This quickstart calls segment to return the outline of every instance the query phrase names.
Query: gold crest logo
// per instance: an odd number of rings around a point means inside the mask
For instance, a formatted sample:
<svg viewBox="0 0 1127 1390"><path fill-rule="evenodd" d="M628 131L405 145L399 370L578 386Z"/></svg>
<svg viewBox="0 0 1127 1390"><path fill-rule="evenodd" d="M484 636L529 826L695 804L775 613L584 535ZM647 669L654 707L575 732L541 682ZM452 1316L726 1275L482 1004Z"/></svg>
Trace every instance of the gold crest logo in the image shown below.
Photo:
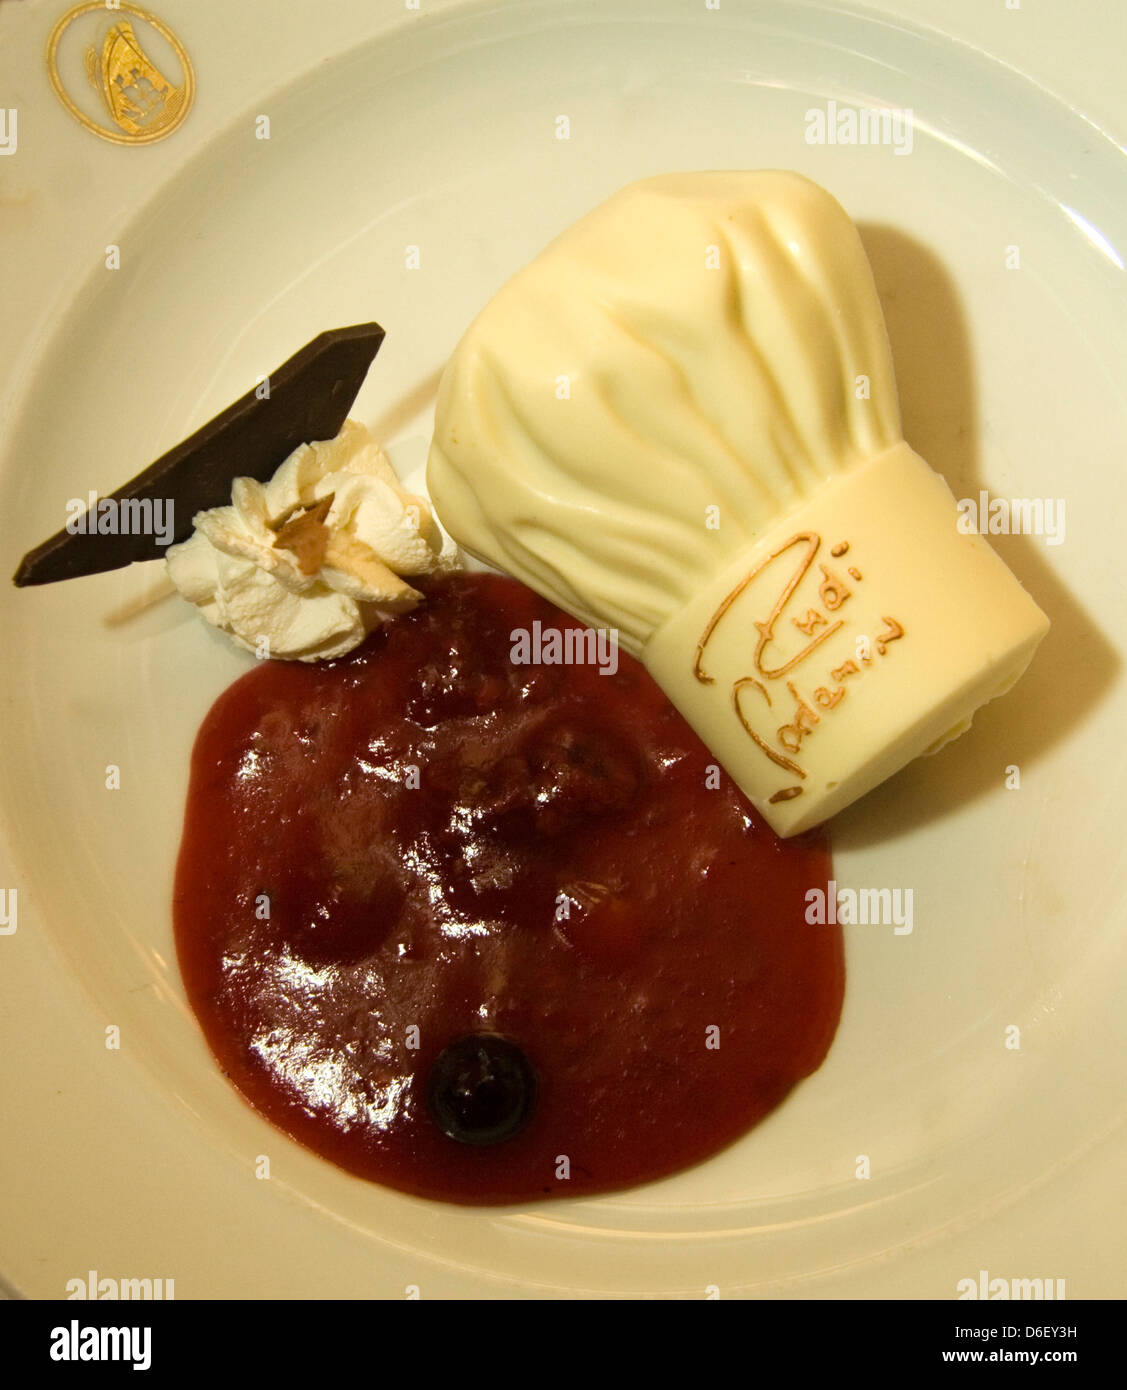
<svg viewBox="0 0 1127 1390"><path fill-rule="evenodd" d="M153 14L132 4L107 5L106 0L89 0L64 14L54 26L47 44L47 68L54 92L71 115L84 127L104 139L121 144L147 144L164 138L178 128L189 112L194 99L195 79L190 58L176 34ZM72 92L82 83L77 74L82 71L96 97L85 101L86 110ZM178 64L179 75L169 75ZM70 77L70 91L63 75Z"/></svg>

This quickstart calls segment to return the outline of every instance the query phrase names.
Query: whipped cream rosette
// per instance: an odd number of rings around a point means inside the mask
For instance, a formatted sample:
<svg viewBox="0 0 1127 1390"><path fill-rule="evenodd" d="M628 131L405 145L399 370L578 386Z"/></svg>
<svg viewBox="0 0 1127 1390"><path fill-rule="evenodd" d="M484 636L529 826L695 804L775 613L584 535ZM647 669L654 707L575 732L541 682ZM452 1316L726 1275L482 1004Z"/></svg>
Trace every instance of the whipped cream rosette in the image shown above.
<svg viewBox="0 0 1127 1390"><path fill-rule="evenodd" d="M264 655L309 661L340 656L358 645L385 617L411 609L423 597L406 579L457 567L456 548L441 532L425 499L404 490L391 464L362 424L347 419L336 438L300 445L265 484L244 476L233 481L231 505L200 512L194 518L195 534L167 551L166 562L174 584L208 621L230 634L240 645Z"/></svg>
<svg viewBox="0 0 1127 1390"><path fill-rule="evenodd" d="M442 523L466 550L511 573L594 627L616 629L777 833L788 836L823 821L902 767L966 729L976 708L1016 682L1048 627L1045 616L982 537L960 531L956 503L945 483L903 440L887 333L869 265L853 221L828 192L795 173L693 172L652 178L627 187L568 229L501 289L469 328L442 376L427 486Z"/></svg>

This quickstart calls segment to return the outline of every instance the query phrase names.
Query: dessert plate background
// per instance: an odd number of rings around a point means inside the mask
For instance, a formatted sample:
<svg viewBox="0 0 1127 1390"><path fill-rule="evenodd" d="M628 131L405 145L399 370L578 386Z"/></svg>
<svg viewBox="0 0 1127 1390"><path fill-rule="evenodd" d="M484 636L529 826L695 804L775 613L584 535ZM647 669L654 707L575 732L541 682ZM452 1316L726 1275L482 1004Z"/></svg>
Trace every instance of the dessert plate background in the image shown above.
<svg viewBox="0 0 1127 1390"><path fill-rule="evenodd" d="M861 223L889 320L909 442L946 475L956 494L1065 498L1065 540L1001 535L996 546L1055 623L1028 676L942 756L916 764L834 822L841 885L913 888L915 931L848 927L846 1012L830 1059L765 1124L707 1165L627 1194L514 1210L467 1210L420 1202L355 1180L292 1144L251 1112L218 1075L182 996L168 907L192 739L209 703L249 662L176 600L142 605L160 572L151 566L33 591L3 590L2 879L19 891L19 930L0 939L0 1093L6 1135L0 1160L0 1267L15 1291L59 1297L73 1276L174 1277L177 1297L608 1294L954 1295L964 1276L1065 1278L1069 1297L1124 1294L1122 1213L1124 988L1122 548L1127 156L1097 124L1127 130L1103 54L1122 26L1094 5L1067 6L1069 18L921 3L857 12L798 3L433 5L245 7L168 0L158 10L193 54L198 107L170 140L141 150L99 144L54 102L42 70L42 44L63 6L37 4L0 13L0 104L20 108L20 150L0 165L0 282L9 311L0 477L5 566L57 527L67 498L118 485L324 328L376 317L389 334L356 406L406 474L422 465L437 374L464 325L498 285L568 222L629 179L679 167L794 167L825 184ZM828 102L913 109L914 148L810 146L805 112ZM1091 120L1006 63L924 26L929 15L1041 74L1055 62L1066 97L1095 72ZM108 243L121 246L121 270L103 268ZM257 115L270 115L271 139L255 140ZM109 763L121 767L120 791L104 787ZM121 1050L106 1050L106 1026L121 1028Z"/></svg>

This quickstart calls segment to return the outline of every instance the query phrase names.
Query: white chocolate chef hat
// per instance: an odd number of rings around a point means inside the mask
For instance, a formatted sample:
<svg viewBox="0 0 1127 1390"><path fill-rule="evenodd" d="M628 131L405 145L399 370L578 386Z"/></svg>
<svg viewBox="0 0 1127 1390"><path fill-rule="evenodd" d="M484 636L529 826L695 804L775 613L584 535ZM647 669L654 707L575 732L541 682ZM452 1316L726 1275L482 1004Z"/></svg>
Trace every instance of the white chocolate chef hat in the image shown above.
<svg viewBox="0 0 1127 1390"><path fill-rule="evenodd" d="M631 184L569 228L497 293L460 342L442 378L428 469L428 488L443 524L468 551L517 577L593 627L615 629L622 647L639 657L740 786L780 835L795 833L827 818L920 753L933 750L969 725L973 710L1018 679L1049 623L982 537L965 534L947 485L904 443L886 329L868 261L851 218L825 190L793 172L677 173Z"/></svg>

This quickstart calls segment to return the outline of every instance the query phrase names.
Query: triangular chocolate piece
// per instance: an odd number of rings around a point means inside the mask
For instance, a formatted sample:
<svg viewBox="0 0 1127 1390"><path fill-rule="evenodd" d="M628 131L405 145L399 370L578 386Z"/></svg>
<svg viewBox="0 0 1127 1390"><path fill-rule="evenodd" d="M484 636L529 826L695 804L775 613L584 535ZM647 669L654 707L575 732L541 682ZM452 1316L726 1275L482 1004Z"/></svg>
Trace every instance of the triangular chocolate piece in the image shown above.
<svg viewBox="0 0 1127 1390"><path fill-rule="evenodd" d="M333 438L341 428L385 335L379 324L367 323L321 333L270 375L268 397L254 388L111 495L112 501L174 499L174 544L192 533L192 519L198 511L230 503L232 479L242 475L266 482L290 453L302 443ZM124 567L132 562L162 558L166 548L153 534L97 534L94 508L86 514L86 532L62 530L25 555L13 579L17 586L42 584Z"/></svg>

